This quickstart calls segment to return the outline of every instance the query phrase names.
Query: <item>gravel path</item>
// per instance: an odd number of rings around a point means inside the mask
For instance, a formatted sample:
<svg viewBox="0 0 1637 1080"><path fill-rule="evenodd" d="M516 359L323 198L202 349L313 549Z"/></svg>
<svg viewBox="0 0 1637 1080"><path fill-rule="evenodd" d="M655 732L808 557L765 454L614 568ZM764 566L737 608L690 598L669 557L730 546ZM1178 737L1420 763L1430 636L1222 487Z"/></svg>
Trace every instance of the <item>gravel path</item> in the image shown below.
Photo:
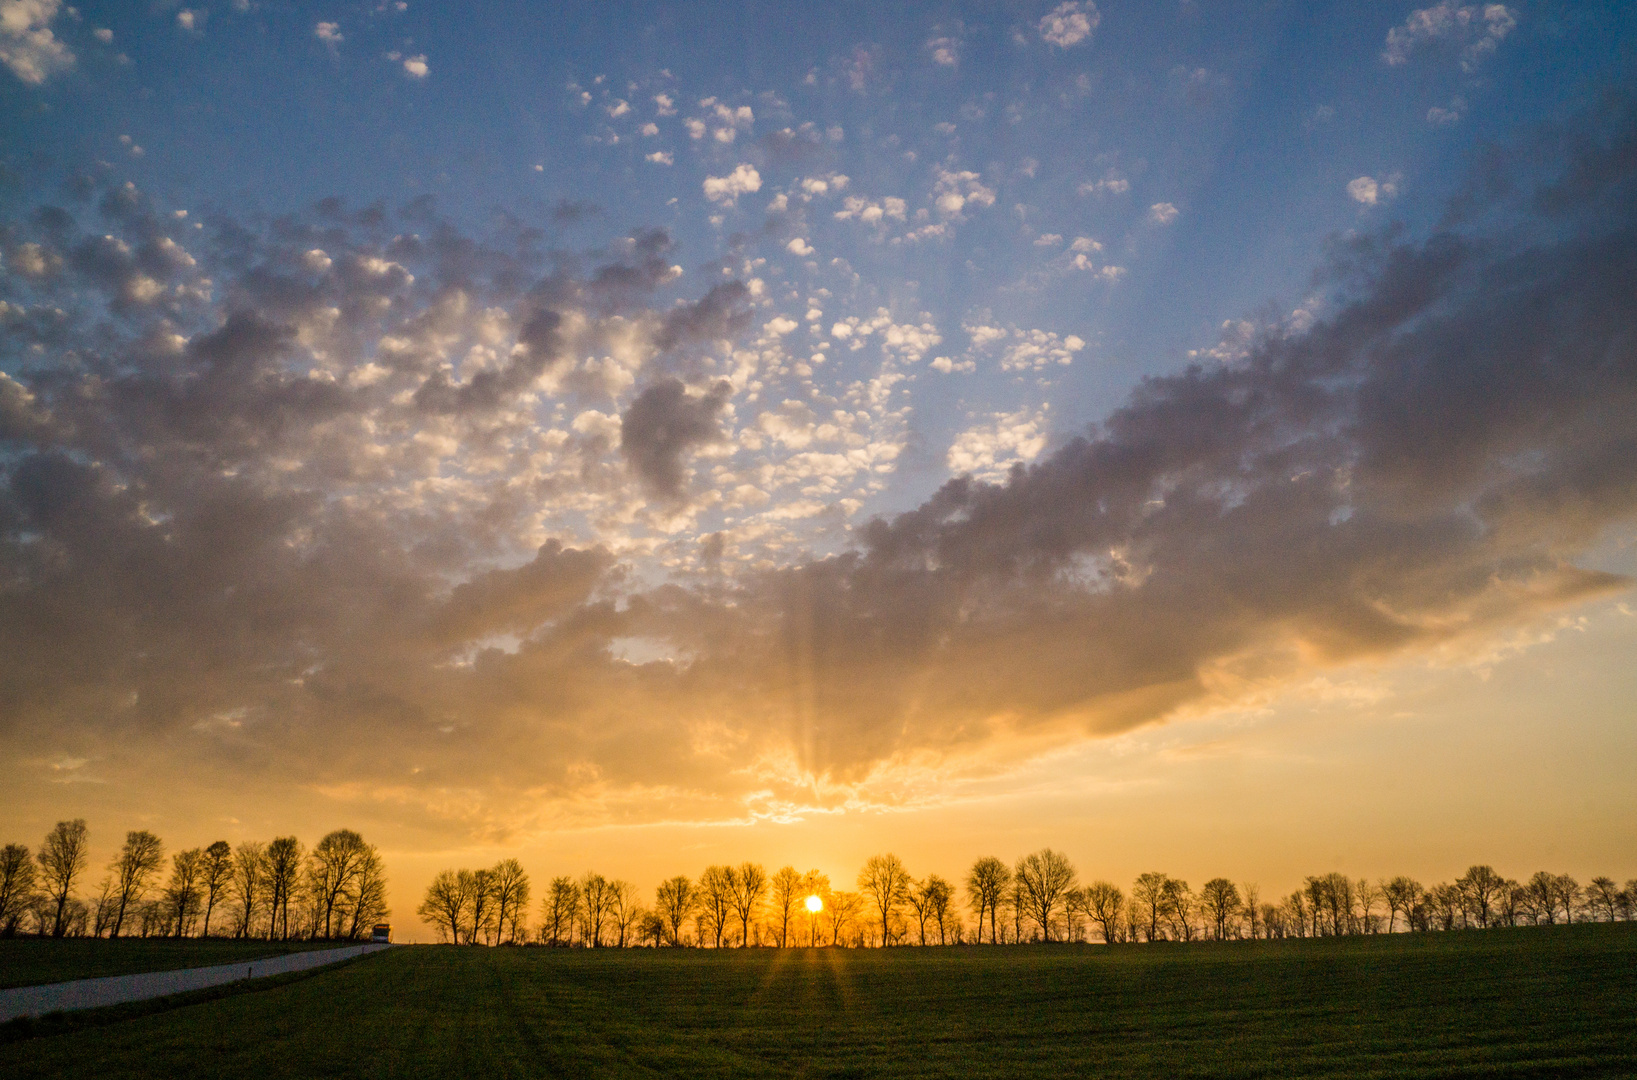
<svg viewBox="0 0 1637 1080"><path fill-rule="evenodd" d="M51 1012L84 1009L151 999L245 980L301 971L391 947L386 944L365 944L356 946L300 952L223 965L80 980L0 990L0 1023L21 1017L35 1017Z"/></svg>

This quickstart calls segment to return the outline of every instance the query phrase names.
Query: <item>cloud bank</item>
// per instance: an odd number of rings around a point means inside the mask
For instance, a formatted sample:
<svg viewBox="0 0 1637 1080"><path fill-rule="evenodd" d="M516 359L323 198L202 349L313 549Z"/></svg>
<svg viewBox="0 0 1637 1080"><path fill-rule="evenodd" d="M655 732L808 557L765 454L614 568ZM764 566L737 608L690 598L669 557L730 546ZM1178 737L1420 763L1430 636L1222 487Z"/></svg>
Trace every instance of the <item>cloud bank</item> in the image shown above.
<svg viewBox="0 0 1637 1080"><path fill-rule="evenodd" d="M1255 334L1227 359L1146 381L1097 428L1042 454L1038 416L997 414L951 457L990 478L955 478L912 511L870 522L840 555L755 559L727 575L728 540L688 533L690 500L740 498L747 478L698 468L734 432L748 382L705 366L754 333L749 284L721 283L694 300L660 300L676 278L664 232L638 232L612 250L574 255L542 250L540 232L512 223L479 240L437 222L425 206L349 211L338 201L260 226L224 217L191 231L130 185L103 187L94 204L40 208L0 232L6 341L0 377L0 732L21 760L87 759L114 783L140 775L250 776L471 837L557 822L786 814L876 797L913 771L979 767L1141 724L1320 666L1475 637L1628 583L1574 561L1637 510L1637 123L1624 107L1527 161L1568 161L1557 176L1477 184L1437 233L1417 241L1392 230L1338 239L1327 266L1328 314ZM798 448L789 468L820 466L800 440L826 420L794 400L764 415L758 439ZM681 531L670 547L636 544L616 526L648 508ZM1507 207L1530 227L1486 228Z"/></svg>

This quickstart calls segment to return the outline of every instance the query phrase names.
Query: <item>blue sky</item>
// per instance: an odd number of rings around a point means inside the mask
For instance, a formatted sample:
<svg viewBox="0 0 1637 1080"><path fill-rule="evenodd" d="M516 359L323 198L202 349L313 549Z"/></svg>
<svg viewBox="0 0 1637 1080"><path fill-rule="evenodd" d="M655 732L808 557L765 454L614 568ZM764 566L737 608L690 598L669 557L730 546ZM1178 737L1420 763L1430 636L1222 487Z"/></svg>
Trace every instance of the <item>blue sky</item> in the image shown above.
<svg viewBox="0 0 1637 1080"><path fill-rule="evenodd" d="M771 853L785 827L824 858L853 858L883 814L918 815L921 851L943 858L937 827L996 807L1005 843L1057 842L1028 823L1046 815L1089 843L1112 820L1135 836L1155 790L1194 814L1229 821L1250 761L1270 799L1235 840L1276 876L1323 844L1296 827L1333 785L1386 782L1408 723L1450 748L1479 737L1496 685L1540 687L1503 703L1521 735L1485 771L1528 776L1534 739L1577 748L1538 793L1593 855L1629 849L1633 787L1596 770L1628 749L1631 680L1607 660L1635 641L1630 286L1633 9L1614 3L779 5L0 2L0 530L3 758L27 830L89 802L110 821L138 812L158 776L193 778L152 814L272 832L273 810L368 824L407 858L469 846L549 844L582 830L737 824ZM1536 841L1468 823L1451 834L1532 859ZM1571 710L1548 670L1587 673ZM1595 773L1598 803L1564 798ZM1418 836L1408 808L1385 835ZM1192 859L1217 832L1175 841ZM1487 792L1477 771L1450 790Z"/></svg>

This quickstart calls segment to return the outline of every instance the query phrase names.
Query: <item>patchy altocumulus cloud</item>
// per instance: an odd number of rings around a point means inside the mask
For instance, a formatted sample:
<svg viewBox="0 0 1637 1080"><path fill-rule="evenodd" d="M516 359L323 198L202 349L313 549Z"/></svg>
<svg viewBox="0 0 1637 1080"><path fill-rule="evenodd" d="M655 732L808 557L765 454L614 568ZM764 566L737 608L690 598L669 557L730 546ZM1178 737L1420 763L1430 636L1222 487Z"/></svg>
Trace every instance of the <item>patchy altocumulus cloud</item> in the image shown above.
<svg viewBox="0 0 1637 1080"><path fill-rule="evenodd" d="M75 60L74 54L63 41L56 36L51 27L62 8L61 0L0 0L0 61L24 84L39 85L52 75L72 67Z"/></svg>
<svg viewBox="0 0 1637 1080"><path fill-rule="evenodd" d="M0 738L31 761L93 760L111 784L169 773L321 792L367 822L371 812L470 837L565 820L742 817L750 806L836 806L904 769L985 767L1336 663L1474 638L1627 583L1575 561L1637 510L1637 185L1628 164L1637 129L1630 114L1520 162L1567 162L1556 178L1483 186L1539 224L1503 232L1363 233L1335 242L1323 305L1267 330L1245 329L1196 367L1148 380L1092 431L1048 433L1045 410L982 415L949 443L950 481L911 511L866 522L826 556L801 543L755 545L800 522L815 536L858 503L851 487L890 472L904 440L891 386L943 342L930 316L809 317L840 354L878 357L875 374L834 395L752 394L800 333L739 280L682 295L665 233L645 230L581 258L546 254L530 229L474 239L411 206L414 234L377 207L352 212L336 201L265 226L224 218L185 232L133 187L106 186L95 203L38 209L0 226L5 330L0 346ZM971 355L1021 376L1074 360L1086 343L1046 331L970 324ZM735 517L732 527L700 524L712 506Z"/></svg>

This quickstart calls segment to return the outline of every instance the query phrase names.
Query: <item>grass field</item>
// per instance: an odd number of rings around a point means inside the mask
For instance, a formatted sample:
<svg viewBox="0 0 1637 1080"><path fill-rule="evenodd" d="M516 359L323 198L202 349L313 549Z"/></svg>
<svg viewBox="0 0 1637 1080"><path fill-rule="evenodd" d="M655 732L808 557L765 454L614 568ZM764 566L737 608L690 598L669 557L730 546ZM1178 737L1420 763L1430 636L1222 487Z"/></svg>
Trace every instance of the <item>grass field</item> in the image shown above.
<svg viewBox="0 0 1637 1080"><path fill-rule="evenodd" d="M1619 924L1299 942L1105 948L1073 946L862 951L578 951L403 947L280 986L0 1047L0 1075L11 1077L468 1077L603 1076L968 1077L1637 1076L1637 925Z"/></svg>
<svg viewBox="0 0 1637 1080"><path fill-rule="evenodd" d="M176 939L143 939L123 938L118 940L21 938L0 940L0 989L78 979L214 965L327 947L330 943Z"/></svg>

